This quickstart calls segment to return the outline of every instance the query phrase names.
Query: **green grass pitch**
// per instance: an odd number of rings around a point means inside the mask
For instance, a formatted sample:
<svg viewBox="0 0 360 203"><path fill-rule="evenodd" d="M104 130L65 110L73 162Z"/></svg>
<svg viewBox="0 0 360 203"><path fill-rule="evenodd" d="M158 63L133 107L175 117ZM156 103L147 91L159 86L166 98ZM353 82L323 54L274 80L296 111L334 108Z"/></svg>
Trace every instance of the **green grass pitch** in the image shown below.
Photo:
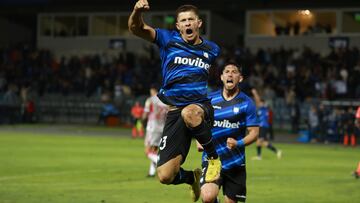
<svg viewBox="0 0 360 203"><path fill-rule="evenodd" d="M84 133L82 128L77 131L67 130L52 132L44 130L14 130L0 128L0 203L178 203L191 202L187 185L171 186L161 185L156 178L146 178L149 162L144 156L142 139L130 139L130 130L113 129L110 136L105 130L98 131L90 129ZM360 148L345 148L339 145L322 145L286 144L274 143L283 150L283 159L277 160L275 155L270 151L263 148L263 161L250 160L256 151L254 145L247 148L247 170L248 174L247 185L248 190L247 203L329 203L336 202L343 203L360 202L360 181L353 178L350 174L356 167L360 157ZM200 153L196 152L194 143L184 167L190 169L200 166ZM124 134L129 136L116 136ZM93 132L88 135L89 130Z"/></svg>

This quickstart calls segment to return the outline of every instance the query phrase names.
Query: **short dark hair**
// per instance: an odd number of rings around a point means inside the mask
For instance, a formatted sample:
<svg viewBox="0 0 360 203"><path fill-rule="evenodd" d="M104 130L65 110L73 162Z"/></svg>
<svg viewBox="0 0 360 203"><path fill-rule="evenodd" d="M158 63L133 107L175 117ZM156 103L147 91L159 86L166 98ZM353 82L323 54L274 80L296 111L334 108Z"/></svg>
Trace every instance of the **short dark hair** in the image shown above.
<svg viewBox="0 0 360 203"><path fill-rule="evenodd" d="M183 12L192 11L199 17L199 11L197 7L193 5L187 4L185 5L183 5L177 8L176 13L176 18L178 18L179 13Z"/></svg>
<svg viewBox="0 0 360 203"><path fill-rule="evenodd" d="M150 89L155 89L157 92L159 89L159 85L157 83L153 83L150 85Z"/></svg>
<svg viewBox="0 0 360 203"><path fill-rule="evenodd" d="M229 62L228 62L222 67L221 72L222 73L225 69L226 66L231 65L235 66L242 75L242 66L235 62L231 61Z"/></svg>

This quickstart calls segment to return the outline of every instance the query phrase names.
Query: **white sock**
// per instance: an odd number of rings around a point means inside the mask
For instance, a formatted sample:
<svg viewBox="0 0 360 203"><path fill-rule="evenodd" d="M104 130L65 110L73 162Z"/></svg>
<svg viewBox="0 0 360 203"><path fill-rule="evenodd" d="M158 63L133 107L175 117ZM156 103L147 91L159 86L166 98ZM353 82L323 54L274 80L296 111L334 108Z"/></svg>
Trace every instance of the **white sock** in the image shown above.
<svg viewBox="0 0 360 203"><path fill-rule="evenodd" d="M152 162L157 163L157 154L153 153L148 153L147 157L152 161Z"/></svg>
<svg viewBox="0 0 360 203"><path fill-rule="evenodd" d="M149 171L149 175L155 175L156 169L156 164L155 163L151 161Z"/></svg>

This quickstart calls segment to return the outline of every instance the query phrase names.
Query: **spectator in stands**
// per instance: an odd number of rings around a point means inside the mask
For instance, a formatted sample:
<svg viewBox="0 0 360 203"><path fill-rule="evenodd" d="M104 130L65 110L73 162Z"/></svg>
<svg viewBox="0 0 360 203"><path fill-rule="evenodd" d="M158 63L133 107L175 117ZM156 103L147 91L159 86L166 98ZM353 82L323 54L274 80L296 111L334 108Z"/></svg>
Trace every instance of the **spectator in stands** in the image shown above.
<svg viewBox="0 0 360 203"><path fill-rule="evenodd" d="M299 21L295 21L293 25L293 33L295 36L300 34L300 26L301 28L300 23Z"/></svg>
<svg viewBox="0 0 360 203"><path fill-rule="evenodd" d="M27 123L32 123L36 121L35 114L36 110L34 101L30 99L25 103L25 111L23 115L24 117L23 116L23 121Z"/></svg>
<svg viewBox="0 0 360 203"><path fill-rule="evenodd" d="M298 102L296 98L296 94L294 88L291 88L287 93L286 101L289 109L290 110L291 128L291 132L294 133L298 133L299 129L300 121L300 108Z"/></svg>
<svg viewBox="0 0 360 203"><path fill-rule="evenodd" d="M341 98L346 98L347 92L347 85L345 80L343 80L339 75L338 77L337 75L336 80L332 81L332 83L333 87L331 87L335 90L335 94L336 98L340 99Z"/></svg>
<svg viewBox="0 0 360 203"><path fill-rule="evenodd" d="M292 27L293 26L291 22L286 22L286 24L284 28L284 34L286 35L290 35Z"/></svg>
<svg viewBox="0 0 360 203"><path fill-rule="evenodd" d="M1 115L3 118L4 121L5 119L8 123L13 124L19 121L20 115L21 100L18 94L18 86L15 84L10 84L6 92L3 97L3 105L5 106L3 114Z"/></svg>
<svg viewBox="0 0 360 203"><path fill-rule="evenodd" d="M118 118L120 114L120 112L119 111L111 101L111 99L109 93L104 93L106 94L103 94L101 99L102 99L103 104L102 109L99 116L98 120L98 124L104 123L106 124L108 118L113 117Z"/></svg>
<svg viewBox="0 0 360 203"><path fill-rule="evenodd" d="M324 105L322 104L320 104L318 110L319 127L318 136L319 140L317 141L323 142L327 142L326 139L326 110Z"/></svg>
<svg viewBox="0 0 360 203"><path fill-rule="evenodd" d="M332 26L330 24L326 24L324 27L325 31L327 34L331 34L332 32Z"/></svg>
<svg viewBox="0 0 360 203"><path fill-rule="evenodd" d="M4 71L2 70L0 70L0 92L3 92L5 90L6 84L7 82L5 76L6 78Z"/></svg>
<svg viewBox="0 0 360 203"><path fill-rule="evenodd" d="M122 100L124 96L124 94L121 82L120 80L116 80L115 82L114 89L114 99L118 102Z"/></svg>
<svg viewBox="0 0 360 203"><path fill-rule="evenodd" d="M311 105L311 106L308 113L308 126L310 137L311 142L315 142L319 139L318 138L319 120L317 111L317 107L315 105Z"/></svg>
<svg viewBox="0 0 360 203"><path fill-rule="evenodd" d="M327 130L326 132L327 136L326 136L328 141L337 142L339 142L340 133L342 125L341 123L342 111L340 108L335 106L336 107L331 108L331 110L326 120L327 122Z"/></svg>
<svg viewBox="0 0 360 203"><path fill-rule="evenodd" d="M29 91L30 89L30 87L22 87L20 91L21 101L22 102L21 107L22 118L22 122L29 123L33 123L35 120L35 104Z"/></svg>

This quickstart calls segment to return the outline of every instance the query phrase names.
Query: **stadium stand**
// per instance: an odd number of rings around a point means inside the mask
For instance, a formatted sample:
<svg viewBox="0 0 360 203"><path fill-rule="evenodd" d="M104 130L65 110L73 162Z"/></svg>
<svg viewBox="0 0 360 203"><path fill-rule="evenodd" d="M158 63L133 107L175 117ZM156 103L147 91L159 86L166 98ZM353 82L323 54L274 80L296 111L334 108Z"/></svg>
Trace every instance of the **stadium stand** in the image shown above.
<svg viewBox="0 0 360 203"><path fill-rule="evenodd" d="M34 121L41 122L76 123L96 123L102 105L101 96L105 93L110 93L112 102L119 108L120 123L127 124L131 123L130 108L136 100L143 101L153 81L161 82L161 74L157 51L151 46L136 45L141 47L141 52L136 52L129 48L136 39L128 37L126 24L121 23L126 21L128 7L123 6L124 12L111 12L109 18L103 18L104 14L96 13L99 8L95 6L91 11L80 16L71 13L69 18L64 18L61 8L52 13L40 13L38 20L38 41L43 41L52 46L51 40L71 44L76 41L83 46L94 38L93 50L73 50L62 56L58 56L59 51L44 48L35 42L27 44L21 43L0 48L0 106L3 113L0 119L2 123L24 122L23 113L27 102L34 102L35 112ZM295 10L297 3L293 3L293 8L274 10L269 7L269 11L255 10L248 13L250 18L246 19L244 10L242 16L236 16L236 20L242 19L246 23L252 22L267 23L267 19L274 19L273 26L266 30L243 26L243 39L222 45L222 52L210 74L209 90L220 86L219 69L227 60L234 60L244 66L245 86L257 88L274 111L274 124L275 128L296 129L293 133L306 129L308 114L311 105L323 104L326 110L324 118L333 129L345 106L357 106L360 95L360 52L357 38L360 34L356 32L357 27L350 23L358 19L351 18L357 9L344 9L332 6L337 9L313 10ZM118 29L110 21L119 18L121 32L118 36L113 34L97 37L93 35L110 33L97 33L108 30L84 30L63 36L45 28L61 26L67 29L74 25L82 26L82 21L90 23L99 22L99 27L107 25L109 29ZM206 25L205 35L217 39L221 38L234 39L227 33L217 33L225 22L234 22L219 7L219 12L205 12L202 17L212 18L213 22ZM303 14L317 16L315 24L311 27L298 19L290 24L292 16L299 13L296 18ZM167 26L169 25L154 17L159 16L172 21L165 8L164 11L153 13L154 19ZM311 43L306 46L286 46L291 44L307 42L308 39L324 42L321 47ZM95 48L102 42L102 46L108 46L107 40L122 48L102 50ZM209 2L202 6L208 9L212 6L217 7L219 3ZM336 38L340 34L345 34L348 32L354 32L349 38ZM277 42L270 46L264 46L266 43L287 41L280 47ZM262 48L250 47L255 40ZM328 46L327 42L337 43L344 46ZM331 135L331 140L340 140L339 135ZM342 20L340 26L336 20L339 13ZM292 116L294 111L299 111L297 116ZM91 16L100 21L89 20ZM9 19L4 13L1 18ZM264 32L266 36L256 36ZM75 24L66 23L68 19ZM22 95L23 91L27 92L27 96ZM329 6L329 3L324 1L324 5ZM226 23L227 27L235 24ZM249 39L246 44L241 41ZM290 32L286 31L288 25Z"/></svg>

